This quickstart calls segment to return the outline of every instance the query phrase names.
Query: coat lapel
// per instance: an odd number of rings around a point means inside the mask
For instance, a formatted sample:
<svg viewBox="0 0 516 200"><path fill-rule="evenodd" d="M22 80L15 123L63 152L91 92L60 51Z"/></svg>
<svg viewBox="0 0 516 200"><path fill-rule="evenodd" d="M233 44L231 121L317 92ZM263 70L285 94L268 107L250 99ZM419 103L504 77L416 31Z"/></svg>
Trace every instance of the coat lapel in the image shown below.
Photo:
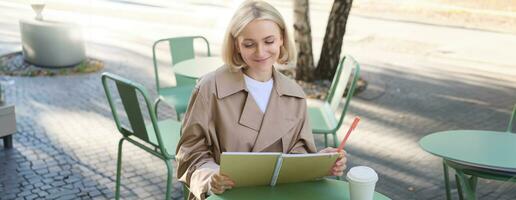
<svg viewBox="0 0 516 200"><path fill-rule="evenodd" d="M282 123L284 120L284 111L281 103L281 99L277 92L273 90L265 113L263 119L263 121L254 146L252 152L258 152L263 150L269 146L274 143L279 139L285 134L282 130Z"/></svg>
<svg viewBox="0 0 516 200"><path fill-rule="evenodd" d="M302 89L291 80L282 74L273 69L274 86L271 95L265 114L264 114L259 133L252 151L254 152L258 152L262 151L283 137L284 135L289 134L288 129L290 129L295 122L285 119L287 110L284 105L283 98L305 98L305 95ZM288 142L284 141L282 145L285 151Z"/></svg>
<svg viewBox="0 0 516 200"><path fill-rule="evenodd" d="M262 124L262 120L264 116L251 94L247 93L247 97L239 121L240 124L256 131L259 131Z"/></svg>
<svg viewBox="0 0 516 200"><path fill-rule="evenodd" d="M237 93L245 91L246 98L238 123L244 126L252 129L258 132L262 123L263 113L259 109L257 104L254 100L252 96L248 93L243 77L243 73L240 71L234 72L230 72L229 68L223 67L217 70L219 72L216 76L216 86L217 96L220 100Z"/></svg>

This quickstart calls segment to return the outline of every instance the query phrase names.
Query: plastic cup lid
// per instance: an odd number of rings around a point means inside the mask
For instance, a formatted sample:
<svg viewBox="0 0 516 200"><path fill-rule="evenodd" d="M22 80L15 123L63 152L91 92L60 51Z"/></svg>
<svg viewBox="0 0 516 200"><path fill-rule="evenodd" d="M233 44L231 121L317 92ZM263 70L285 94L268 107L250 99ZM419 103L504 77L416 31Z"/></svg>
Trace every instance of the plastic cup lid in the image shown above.
<svg viewBox="0 0 516 200"><path fill-rule="evenodd" d="M350 169L347 174L347 179L350 180L357 182L375 182L378 180L378 176L376 172L371 168L366 166L357 166Z"/></svg>

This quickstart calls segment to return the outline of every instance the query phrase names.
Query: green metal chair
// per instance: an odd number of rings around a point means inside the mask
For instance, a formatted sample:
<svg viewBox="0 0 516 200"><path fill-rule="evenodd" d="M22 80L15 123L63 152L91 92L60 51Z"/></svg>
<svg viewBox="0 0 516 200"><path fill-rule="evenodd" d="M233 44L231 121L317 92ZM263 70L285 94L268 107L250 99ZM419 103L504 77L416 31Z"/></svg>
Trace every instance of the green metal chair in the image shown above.
<svg viewBox="0 0 516 200"><path fill-rule="evenodd" d="M324 101L308 100L308 112L313 134L324 134L325 147L328 147L327 134L333 134L333 146L337 147L337 140L336 133L342 124L351 99L355 90L357 81L359 77L360 66L356 60L347 54L346 56L341 59L329 90L328 95ZM350 86L347 93L342 111L342 113L338 119L335 116L342 97L344 95L347 84L351 77Z"/></svg>
<svg viewBox="0 0 516 200"><path fill-rule="evenodd" d="M512 114L509 121L507 130L505 130L509 133L512 133L513 125L514 119L515 121L516 113L516 105L515 103Z"/></svg>
<svg viewBox="0 0 516 200"><path fill-rule="evenodd" d="M192 92L195 85L190 79L186 79L180 76L176 76L176 86L172 87L161 87L160 85L158 69L158 64L156 56L156 49L157 45L163 42L167 42L170 49L170 54L172 61L172 66L179 62L194 58L195 57L194 44L194 39L202 39L206 43L207 49L207 56L211 56L210 48L209 43L207 39L201 36L189 36L185 37L178 37L161 39L157 41L153 45L153 60L156 82L157 91L159 95L163 97L165 102L169 105L173 106L176 111L177 119L179 120L182 113L186 112L187 105Z"/></svg>
<svg viewBox="0 0 516 200"><path fill-rule="evenodd" d="M108 73L102 73L102 82L113 116L114 120L119 131L123 137L119 140L118 149L116 183L116 189L115 198L120 199L120 181L122 162L122 144L125 139L140 148L164 161L167 168L167 180L166 199L171 199L173 171L171 160L175 159L175 152L180 136L180 132L181 126L180 122L171 119L158 121L155 111L151 106L146 89L141 85L114 74ZM131 128L128 128L121 124L116 106L113 100L112 94L108 85L108 79L113 81L115 84ZM143 97L143 103L148 111L150 118L150 124L146 124L140 108L140 102L138 99L138 93ZM163 98L159 97L154 103L155 106Z"/></svg>
<svg viewBox="0 0 516 200"><path fill-rule="evenodd" d="M451 200L451 192L449 180L448 166L454 169L456 173L455 177L456 179L456 184L458 191L459 199L464 199L464 195L468 200L473 200L477 199L476 194L476 189L478 178L488 179L501 181L516 182L515 172L507 172L502 170L482 168L480 167L475 167L459 161L445 160L443 162L443 169L445 177L445 182L446 196L447 200ZM515 119L516 113L516 105L515 105L511 116L509 120L508 126L506 132L508 133L512 133L513 123Z"/></svg>

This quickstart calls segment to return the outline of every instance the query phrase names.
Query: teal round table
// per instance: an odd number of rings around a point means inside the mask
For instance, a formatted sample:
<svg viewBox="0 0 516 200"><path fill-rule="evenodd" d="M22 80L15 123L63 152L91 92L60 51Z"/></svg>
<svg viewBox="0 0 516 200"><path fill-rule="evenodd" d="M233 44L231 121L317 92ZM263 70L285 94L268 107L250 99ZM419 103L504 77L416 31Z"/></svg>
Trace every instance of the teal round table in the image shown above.
<svg viewBox="0 0 516 200"><path fill-rule="evenodd" d="M182 85L195 84L196 80L206 74L215 70L220 67L224 64L220 57L198 57L186 60L178 63L174 65L173 69L176 76L176 81L178 85Z"/></svg>
<svg viewBox="0 0 516 200"><path fill-rule="evenodd" d="M277 185L273 187L267 186L234 188L225 192L221 195L213 195L206 199L211 200L238 200L242 199L251 200L261 200L265 199L270 200L288 200L292 199L299 200L313 200L328 199L349 200L349 189L348 182L329 179L324 179L319 181L284 184ZM389 200L389 198L375 191L374 200Z"/></svg>
<svg viewBox="0 0 516 200"><path fill-rule="evenodd" d="M455 169L459 194L462 200L462 189L464 189L468 199L476 199L475 191L476 187L477 177L507 181L514 181L513 177L516 176L516 134L508 132L487 131L479 130L457 130L453 131L446 131L434 133L423 137L419 142L420 146L426 151L432 154L443 158L443 164L447 199L451 199L448 175L448 167ZM470 177L465 176L470 174Z"/></svg>

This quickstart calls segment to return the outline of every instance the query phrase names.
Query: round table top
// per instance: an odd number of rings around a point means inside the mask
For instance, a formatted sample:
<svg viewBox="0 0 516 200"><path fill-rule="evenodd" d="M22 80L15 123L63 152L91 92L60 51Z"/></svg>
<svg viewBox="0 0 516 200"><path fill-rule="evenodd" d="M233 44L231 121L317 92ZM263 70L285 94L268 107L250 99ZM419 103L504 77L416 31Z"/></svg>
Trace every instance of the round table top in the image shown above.
<svg viewBox="0 0 516 200"><path fill-rule="evenodd" d="M194 79L197 79L210 72L214 71L218 68L222 66L224 64L221 58L219 57L197 57L195 58L183 61L178 63L173 66L173 69L176 75L179 75Z"/></svg>
<svg viewBox="0 0 516 200"><path fill-rule="evenodd" d="M230 200L234 199L259 200L265 199L272 200L276 199L280 200L299 199L309 200L314 199L314 200L323 199L338 199L345 200L349 199L349 187L347 182L329 179L324 179L319 181L284 184L277 185L273 187L267 186L234 188L225 192L221 195L214 195L209 197L208 200ZM375 192L373 200L389 200L389 198L377 192Z"/></svg>
<svg viewBox="0 0 516 200"><path fill-rule="evenodd" d="M473 166L508 171L516 171L516 134L507 132L488 131L480 130L456 130L454 131L446 131L434 133L426 136L421 139L419 143L424 150L432 154L448 159L467 163Z"/></svg>

